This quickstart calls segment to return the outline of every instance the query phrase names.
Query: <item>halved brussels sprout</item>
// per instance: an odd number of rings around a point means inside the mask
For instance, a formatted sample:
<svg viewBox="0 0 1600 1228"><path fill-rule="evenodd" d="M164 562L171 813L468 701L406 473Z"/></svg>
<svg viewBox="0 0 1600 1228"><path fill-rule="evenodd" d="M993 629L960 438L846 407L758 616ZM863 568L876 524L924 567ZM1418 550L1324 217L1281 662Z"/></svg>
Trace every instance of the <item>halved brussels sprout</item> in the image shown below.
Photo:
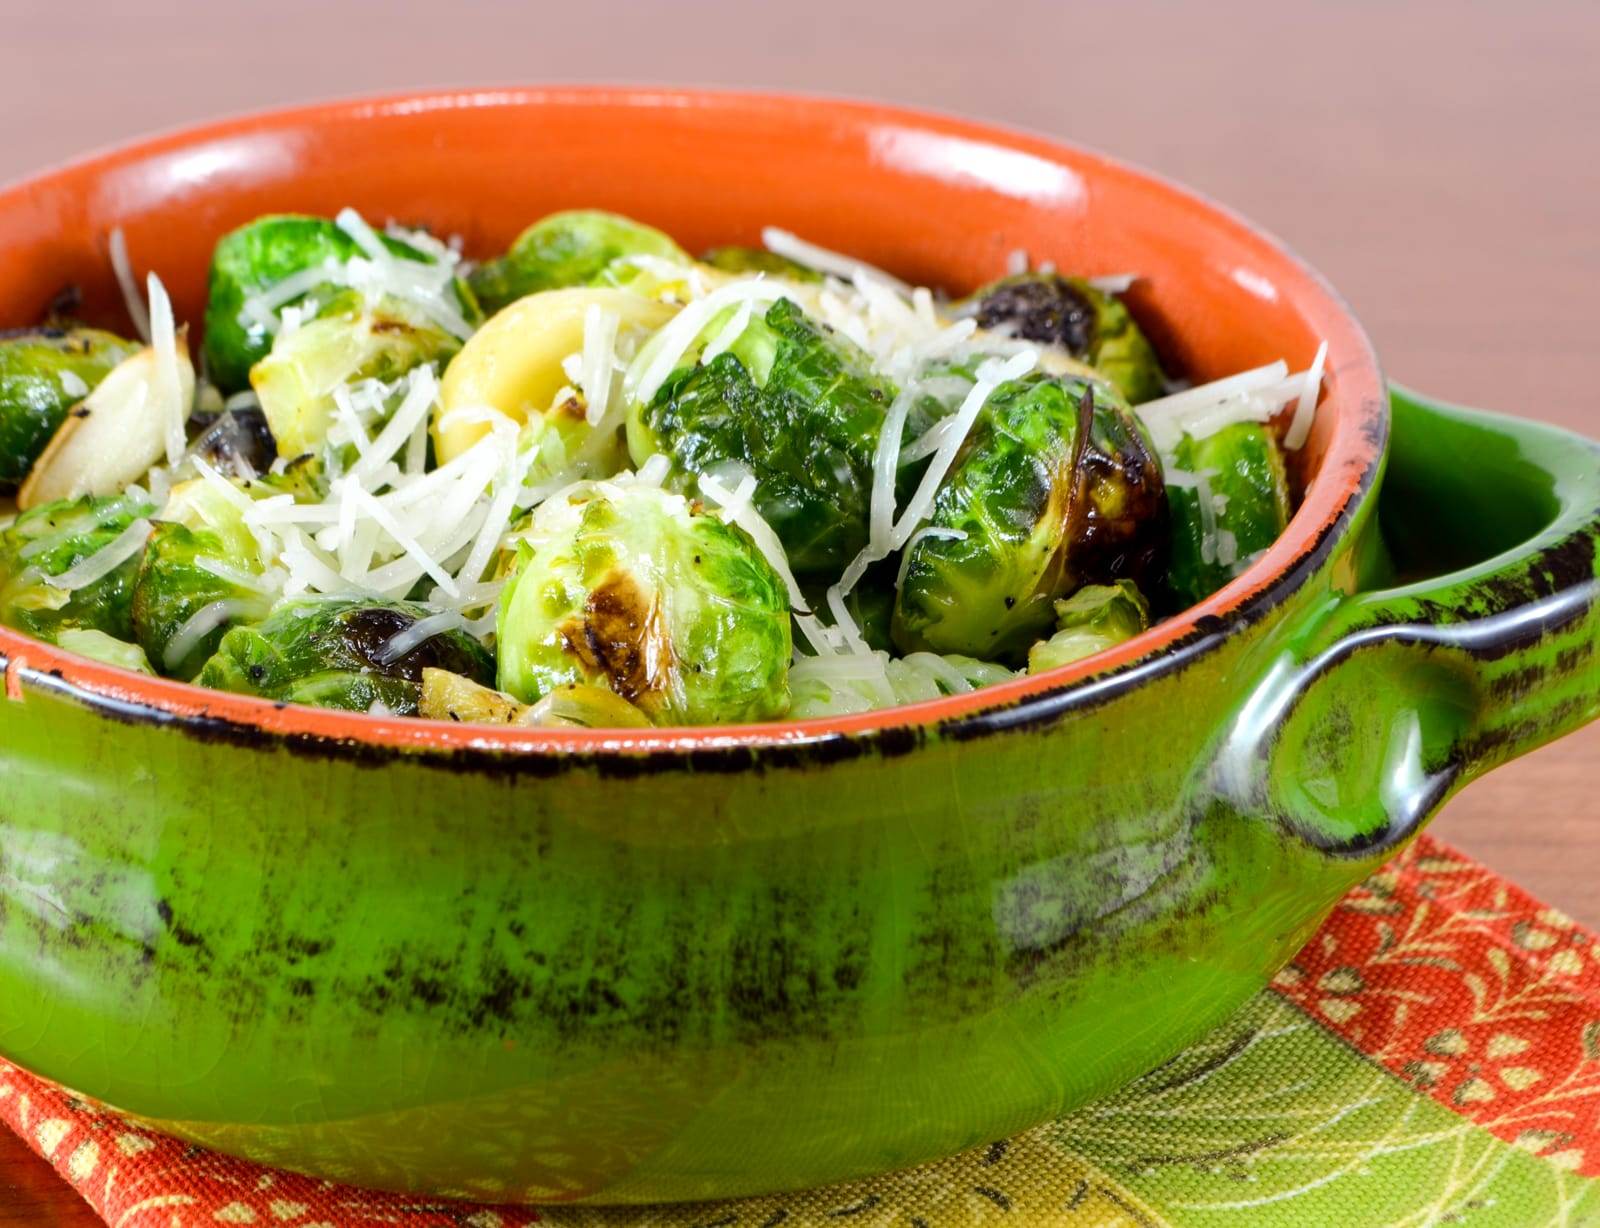
<svg viewBox="0 0 1600 1228"><path fill-rule="evenodd" d="M251 369L250 379L280 454L291 458L320 448L334 419L336 390L365 379L392 381L421 364L447 361L462 348L457 339L396 298L385 296L372 306L359 291L347 291L332 298L316 318L296 329L278 334L269 354Z"/></svg>
<svg viewBox="0 0 1600 1228"><path fill-rule="evenodd" d="M645 484L591 483L543 504L515 535L516 555L500 601L497 625L500 688L526 703L539 700L565 684L603 687L639 707L655 724L699 724L765 719L782 715L788 704L787 669L791 651L789 601L784 583L744 531L696 508L682 497Z"/></svg>
<svg viewBox="0 0 1600 1228"><path fill-rule="evenodd" d="M666 379L649 403L630 407L627 442L636 464L659 452L674 460L673 486L691 490L698 476L734 465L757 478L756 507L778 535L796 575L835 578L866 543L875 451L886 413L898 390L874 372L867 356L846 339L807 318L795 302L780 297L761 318L753 318L730 347L707 363L697 362L698 349L726 325L720 316L712 321L682 367ZM915 481L915 470L901 469L901 482ZM921 425L907 423L905 438ZM648 346L635 362L648 361Z"/></svg>
<svg viewBox="0 0 1600 1228"><path fill-rule="evenodd" d="M133 593L132 616L137 640L153 664L165 674L187 680L193 677L212 655L229 627L265 619L277 597L261 580L267 568L256 540L245 525L241 508L211 481L193 480L174 487L146 547ZM292 479L269 477L236 484L241 497L258 498L292 491Z"/></svg>
<svg viewBox="0 0 1600 1228"><path fill-rule="evenodd" d="M535 424L556 430L567 453L575 456L588 441L591 431L581 399L555 403L557 394L571 382L562 363L583 348L586 320L592 311L614 313L620 332L640 333L657 328L671 318L675 309L618 289L587 287L536 292L510 305L479 329L445 370L433 430L435 451L440 463L447 463L483 438L492 428L484 416L497 414L519 425ZM598 467L613 471L622 464L622 456L608 445Z"/></svg>
<svg viewBox="0 0 1600 1228"><path fill-rule="evenodd" d="M225 235L217 243L212 260L205 320L205 354L209 380L227 394L249 387L251 368L270 353L274 334L265 321L245 313L247 300L295 275L303 275L327 263L342 265L363 254L357 242L331 219L286 214L263 216ZM305 317L315 315L343 290L328 281L310 286L304 294L291 296L275 309L297 306ZM424 264L437 264L436 257L400 239L381 234L380 240L395 257ZM470 324L481 319L481 313L466 283L457 278L453 284L458 308Z"/></svg>
<svg viewBox="0 0 1600 1228"><path fill-rule="evenodd" d="M894 639L900 650L962 653L999 661L1019 660L1051 621L1053 601L1083 584L1139 572L1159 548L1165 507L1159 465L1128 410L1108 389L1085 380L1036 374L1003 384L991 395L934 502L927 528L907 548L894 618Z"/></svg>
<svg viewBox="0 0 1600 1228"><path fill-rule="evenodd" d="M648 727L649 722L638 709L611 691L592 686L577 684L556 687L534 704L527 705L506 694L444 670L429 668L423 670L423 686L418 715L430 719L479 724L602 728Z"/></svg>
<svg viewBox="0 0 1600 1228"><path fill-rule="evenodd" d="M54 502L25 511L0 533L0 622L40 639L54 643L65 630L94 630L120 641L133 640L130 604L147 518L155 506L139 496L87 497ZM116 543L135 547L131 552L102 555L102 551ZM101 564L114 561L115 565L100 574Z"/></svg>
<svg viewBox="0 0 1600 1228"><path fill-rule="evenodd" d="M959 314L971 314L982 329L1005 329L1015 337L1054 346L1087 363L1115 384L1125 398L1135 404L1163 394L1165 378L1154 350L1122 302L1082 279L1041 272L1030 272L1008 277L987 285L955 306Z"/></svg>
<svg viewBox="0 0 1600 1228"><path fill-rule="evenodd" d="M1036 642L1029 651L1027 666L1029 674L1040 673L1087 657L1136 636L1149 626L1149 606L1134 582L1124 579L1110 585L1085 585L1067 599L1055 602L1057 630L1050 638Z"/></svg>
<svg viewBox="0 0 1600 1228"><path fill-rule="evenodd" d="M45 328L0 333L0 492L12 490L26 478L32 466L73 406L82 401L117 365L139 351L143 346L100 330L79 327Z"/></svg>
<svg viewBox="0 0 1600 1228"><path fill-rule="evenodd" d="M1283 453L1275 435L1262 424L1241 421L1197 441L1186 434L1178 443L1167 469L1167 496L1171 513L1171 552L1166 580L1179 609L1194 604L1226 584L1283 533L1292 511Z"/></svg>
<svg viewBox="0 0 1600 1228"><path fill-rule="evenodd" d="M199 685L285 702L356 711L414 715L418 710L424 668L440 668L485 684L493 680L494 658L474 637L462 630L440 631L409 647L398 638L428 613L424 608L409 603L347 598L306 598L283 603L264 621L256 625L234 627L223 636L219 648L198 674Z"/></svg>
<svg viewBox="0 0 1600 1228"><path fill-rule="evenodd" d="M64 420L36 461L18 493L18 506L28 508L87 495L112 496L142 477L151 466L166 455L169 434L186 423L194 397L194 372L187 350L185 329L179 329L176 336L175 375L154 347L146 347L120 362Z"/></svg>
<svg viewBox="0 0 1600 1228"><path fill-rule="evenodd" d="M504 256L482 263L470 276L471 288L490 315L516 300L539 291L587 285L617 259L634 255L653 256L687 264L690 259L669 236L651 227L619 215L598 210L572 210L549 215L524 230Z"/></svg>

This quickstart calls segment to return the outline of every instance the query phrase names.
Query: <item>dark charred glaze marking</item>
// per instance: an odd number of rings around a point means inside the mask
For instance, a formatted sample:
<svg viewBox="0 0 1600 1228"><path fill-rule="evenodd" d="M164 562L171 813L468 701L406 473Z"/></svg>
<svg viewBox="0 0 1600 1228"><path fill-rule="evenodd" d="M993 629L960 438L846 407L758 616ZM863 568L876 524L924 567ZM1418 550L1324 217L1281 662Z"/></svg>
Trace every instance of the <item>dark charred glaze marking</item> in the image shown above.
<svg viewBox="0 0 1600 1228"><path fill-rule="evenodd" d="M1008 1147L1008 1141L1003 1139L990 1144L985 1153L982 1163L986 1166L991 1166L999 1162L1006 1154Z"/></svg>
<svg viewBox="0 0 1600 1228"><path fill-rule="evenodd" d="M779 1208L762 1222L759 1228L776 1228L787 1221L790 1212L785 1208Z"/></svg>
<svg viewBox="0 0 1600 1228"><path fill-rule="evenodd" d="M1075 1188L1064 1207L1069 1212L1077 1209L1088 1195L1090 1186L1087 1181L1080 1178Z"/></svg>
<svg viewBox="0 0 1600 1228"><path fill-rule="evenodd" d="M212 958L211 950L202 935L189 928L176 918L170 902L163 897L156 900L155 909L173 941L192 952L197 966L202 971L209 969Z"/></svg>

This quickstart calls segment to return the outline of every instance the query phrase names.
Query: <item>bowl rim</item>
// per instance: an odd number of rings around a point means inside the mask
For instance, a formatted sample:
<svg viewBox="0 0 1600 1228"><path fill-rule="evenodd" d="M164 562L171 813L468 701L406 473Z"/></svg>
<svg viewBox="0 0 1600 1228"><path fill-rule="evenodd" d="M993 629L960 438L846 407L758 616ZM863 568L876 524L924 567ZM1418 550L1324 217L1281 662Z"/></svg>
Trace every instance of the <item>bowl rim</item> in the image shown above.
<svg viewBox="0 0 1600 1228"><path fill-rule="evenodd" d="M1316 480L1278 540L1242 574L1204 600L1115 647L1068 665L961 694L845 716L732 725L614 730L488 726L320 709L223 692L101 664L0 625L0 653L7 699L21 699L24 685L65 695L123 721L179 725L192 733L255 745L286 744L333 753L437 752L455 758L559 755L577 762L682 759L701 767L729 757L743 765L755 751L832 759L866 750L901 753L933 735L960 739L1047 724L1186 664L1283 603L1330 555L1355 510L1377 481L1386 453L1389 422L1384 380L1373 345L1349 306L1325 278L1272 233L1198 191L1092 148L1008 126L881 102L817 94L625 85L530 86L403 91L274 108L177 128L110 146L0 185L0 213L64 177L97 177L126 164L199 144L271 130L290 131L341 121L459 109L535 109L568 106L694 108L747 113L817 107L855 125L883 124L996 145L1058 163L1062 158L1134 179L1235 229L1270 263L1289 298L1321 316L1342 403Z"/></svg>

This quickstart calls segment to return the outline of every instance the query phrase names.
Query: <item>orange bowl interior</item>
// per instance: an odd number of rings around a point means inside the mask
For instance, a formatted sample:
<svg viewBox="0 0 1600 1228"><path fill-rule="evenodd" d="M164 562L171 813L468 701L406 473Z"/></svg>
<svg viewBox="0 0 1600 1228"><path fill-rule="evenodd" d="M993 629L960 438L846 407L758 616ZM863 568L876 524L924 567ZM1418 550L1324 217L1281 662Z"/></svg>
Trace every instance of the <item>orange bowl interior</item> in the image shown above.
<svg viewBox="0 0 1600 1228"><path fill-rule="evenodd" d="M463 238L468 256L497 254L529 221L558 208L595 205L658 225L689 249L758 241L762 225L776 225L881 266L910 281L962 292L1002 273L1015 249L1082 275L1139 274L1128 301L1173 367L1199 382L1281 358L1303 368L1324 339L1330 350L1317 424L1300 460L1301 478L1316 478L1287 533L1247 574L1199 606L1092 661L966 696L838 720L648 733L476 729L292 708L131 675L0 630L0 652L105 696L279 730L402 745L479 744L533 749L614 746L638 749L807 737L952 717L1047 690L1174 642L1202 615L1225 615L1267 584L1328 529L1370 477L1382 448L1385 405L1380 374L1367 337L1326 283L1271 238L1207 200L1097 154L1026 135L893 108L828 100L647 89L561 89L431 94L333 104L225 121L91 157L0 191L0 327L34 324L63 288L78 287L88 320L128 327L106 252L111 229L122 227L136 272L157 270L170 291L179 321L201 321L211 247L221 234L266 212L332 213L350 204L376 223L392 219Z"/></svg>

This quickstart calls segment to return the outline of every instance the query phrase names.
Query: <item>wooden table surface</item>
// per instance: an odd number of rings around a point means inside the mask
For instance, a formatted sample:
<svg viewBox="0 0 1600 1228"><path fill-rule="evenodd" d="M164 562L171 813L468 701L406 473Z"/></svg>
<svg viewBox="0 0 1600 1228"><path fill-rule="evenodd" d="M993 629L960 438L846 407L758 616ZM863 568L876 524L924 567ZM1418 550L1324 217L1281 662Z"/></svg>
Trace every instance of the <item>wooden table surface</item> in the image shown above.
<svg viewBox="0 0 1600 1228"><path fill-rule="evenodd" d="M671 6L596 0L565 6L275 0L269 5L58 3L53 0L8 0L0 25L0 181L111 141L208 116L317 97L428 85L588 80L721 84L868 95L1022 125L1114 152L1207 191L1283 237L1332 279L1371 330L1390 376L1441 397L1541 418L1600 435L1600 354L1600 97L1592 73L1600 54L1600 10L1591 1L1516 6L1415 0L1300 7L1271 0L1212 0L1204 6L1125 0L1095 8L1018 0L976 11L972 5L834 0L758 8L728 0L680 0ZM1492 774L1449 804L1432 829L1555 905L1600 926L1600 725ZM72 1191L9 1135L0 1130L0 1227L98 1224Z"/></svg>

